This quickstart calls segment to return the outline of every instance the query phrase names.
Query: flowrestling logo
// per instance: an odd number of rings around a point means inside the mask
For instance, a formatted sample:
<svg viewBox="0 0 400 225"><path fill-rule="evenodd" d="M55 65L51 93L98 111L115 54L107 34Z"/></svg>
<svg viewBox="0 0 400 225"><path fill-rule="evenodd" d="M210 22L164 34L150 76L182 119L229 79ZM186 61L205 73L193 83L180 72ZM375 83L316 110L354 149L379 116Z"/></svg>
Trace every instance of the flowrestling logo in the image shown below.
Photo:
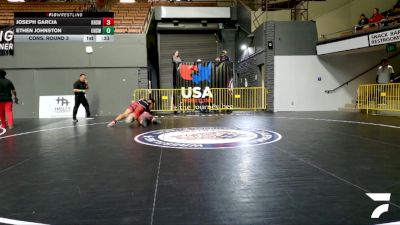
<svg viewBox="0 0 400 225"><path fill-rule="evenodd" d="M135 141L139 143L147 145L167 148L188 149L209 149L232 148L269 144L281 140L281 134L272 131L260 129L244 129L220 127L189 127L187 128L180 128L166 129L147 132L136 136Z"/></svg>
<svg viewBox="0 0 400 225"><path fill-rule="evenodd" d="M389 205L388 203L390 200L391 193L367 193L365 194L373 200L379 202L387 202L387 204L383 204L377 207L372 213L371 218L378 218L384 213L389 211Z"/></svg>

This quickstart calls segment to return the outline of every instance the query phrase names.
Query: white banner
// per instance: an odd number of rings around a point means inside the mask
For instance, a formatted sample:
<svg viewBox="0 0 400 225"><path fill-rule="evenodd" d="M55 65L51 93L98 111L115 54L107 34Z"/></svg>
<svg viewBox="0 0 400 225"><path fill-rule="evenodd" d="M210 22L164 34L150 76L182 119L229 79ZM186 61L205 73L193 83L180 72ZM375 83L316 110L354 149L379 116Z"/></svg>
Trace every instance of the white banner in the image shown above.
<svg viewBox="0 0 400 225"><path fill-rule="evenodd" d="M13 28L7 28L5 29L0 29L0 56L10 55L14 55L14 33Z"/></svg>
<svg viewBox="0 0 400 225"><path fill-rule="evenodd" d="M398 42L400 41L400 29L395 29L391 30L377 33L370 34L369 37L369 42L370 46L380 45L389 43Z"/></svg>
<svg viewBox="0 0 400 225"><path fill-rule="evenodd" d="M369 36L365 35L364 36L348 39L333 42L317 45L317 53L318 55L322 55L336 52L347 51L349 50L362 48L369 47L368 37Z"/></svg>
<svg viewBox="0 0 400 225"><path fill-rule="evenodd" d="M200 18L205 20L213 18L231 18L231 16L230 11L231 11L230 7L181 7L161 6L161 18L180 19L180 18L187 19Z"/></svg>
<svg viewBox="0 0 400 225"><path fill-rule="evenodd" d="M73 108L75 103L75 96L73 95L61 95L57 96L40 96L39 103L39 118L70 118L72 119ZM86 114L85 109L82 105L80 105L78 110L77 117L85 117Z"/></svg>

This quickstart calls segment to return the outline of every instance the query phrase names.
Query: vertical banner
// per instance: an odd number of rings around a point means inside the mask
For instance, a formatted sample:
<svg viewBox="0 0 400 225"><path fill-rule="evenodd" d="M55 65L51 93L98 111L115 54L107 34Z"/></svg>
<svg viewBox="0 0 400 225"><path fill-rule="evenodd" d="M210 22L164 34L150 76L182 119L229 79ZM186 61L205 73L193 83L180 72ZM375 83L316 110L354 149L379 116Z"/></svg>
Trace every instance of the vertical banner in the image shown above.
<svg viewBox="0 0 400 225"><path fill-rule="evenodd" d="M199 86L203 88L207 86L213 88L226 88L228 85L230 80L233 76L233 62L192 62L194 63L183 62L178 65L177 72L176 83L178 87L194 87Z"/></svg>
<svg viewBox="0 0 400 225"><path fill-rule="evenodd" d="M39 101L39 118L70 118L72 119L73 108L75 103L75 96L73 95L62 95L58 96L40 96ZM79 118L85 117L85 108L81 105L80 104L78 111L77 117L81 117Z"/></svg>
<svg viewBox="0 0 400 225"><path fill-rule="evenodd" d="M14 32L13 27L0 27L0 56L10 56L14 55Z"/></svg>
<svg viewBox="0 0 400 225"><path fill-rule="evenodd" d="M233 63L229 62L195 62L189 63L185 62L179 64L177 70L177 74L175 82L177 87L181 89L181 93L177 95L173 96L174 102L174 106L179 110L185 109L186 110L199 110L203 112L208 112L210 108L217 109L221 109L222 105L230 105L229 100L231 96L223 96L216 94L221 92L221 90L217 90L215 97L210 88L219 89L217 88L223 89L228 88L230 81L233 77Z"/></svg>

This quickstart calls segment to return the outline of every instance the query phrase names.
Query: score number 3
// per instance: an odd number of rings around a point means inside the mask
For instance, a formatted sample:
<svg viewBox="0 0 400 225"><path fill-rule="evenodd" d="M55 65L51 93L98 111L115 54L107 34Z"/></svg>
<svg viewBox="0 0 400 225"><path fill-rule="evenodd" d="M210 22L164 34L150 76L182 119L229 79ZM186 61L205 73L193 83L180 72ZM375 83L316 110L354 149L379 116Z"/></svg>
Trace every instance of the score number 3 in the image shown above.
<svg viewBox="0 0 400 225"><path fill-rule="evenodd" d="M114 26L114 18L103 18L103 26Z"/></svg>

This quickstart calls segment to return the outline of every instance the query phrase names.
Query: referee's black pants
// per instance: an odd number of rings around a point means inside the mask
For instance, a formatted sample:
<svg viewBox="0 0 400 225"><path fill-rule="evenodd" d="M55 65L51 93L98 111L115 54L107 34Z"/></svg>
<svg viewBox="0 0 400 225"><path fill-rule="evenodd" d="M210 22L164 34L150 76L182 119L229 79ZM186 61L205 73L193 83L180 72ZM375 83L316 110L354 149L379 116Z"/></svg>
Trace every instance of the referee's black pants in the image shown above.
<svg viewBox="0 0 400 225"><path fill-rule="evenodd" d="M86 117L90 117L89 105L87 100L85 96L83 95L75 95L75 104L73 110L73 119L76 119L77 112L80 105L81 104L83 105L86 111Z"/></svg>

